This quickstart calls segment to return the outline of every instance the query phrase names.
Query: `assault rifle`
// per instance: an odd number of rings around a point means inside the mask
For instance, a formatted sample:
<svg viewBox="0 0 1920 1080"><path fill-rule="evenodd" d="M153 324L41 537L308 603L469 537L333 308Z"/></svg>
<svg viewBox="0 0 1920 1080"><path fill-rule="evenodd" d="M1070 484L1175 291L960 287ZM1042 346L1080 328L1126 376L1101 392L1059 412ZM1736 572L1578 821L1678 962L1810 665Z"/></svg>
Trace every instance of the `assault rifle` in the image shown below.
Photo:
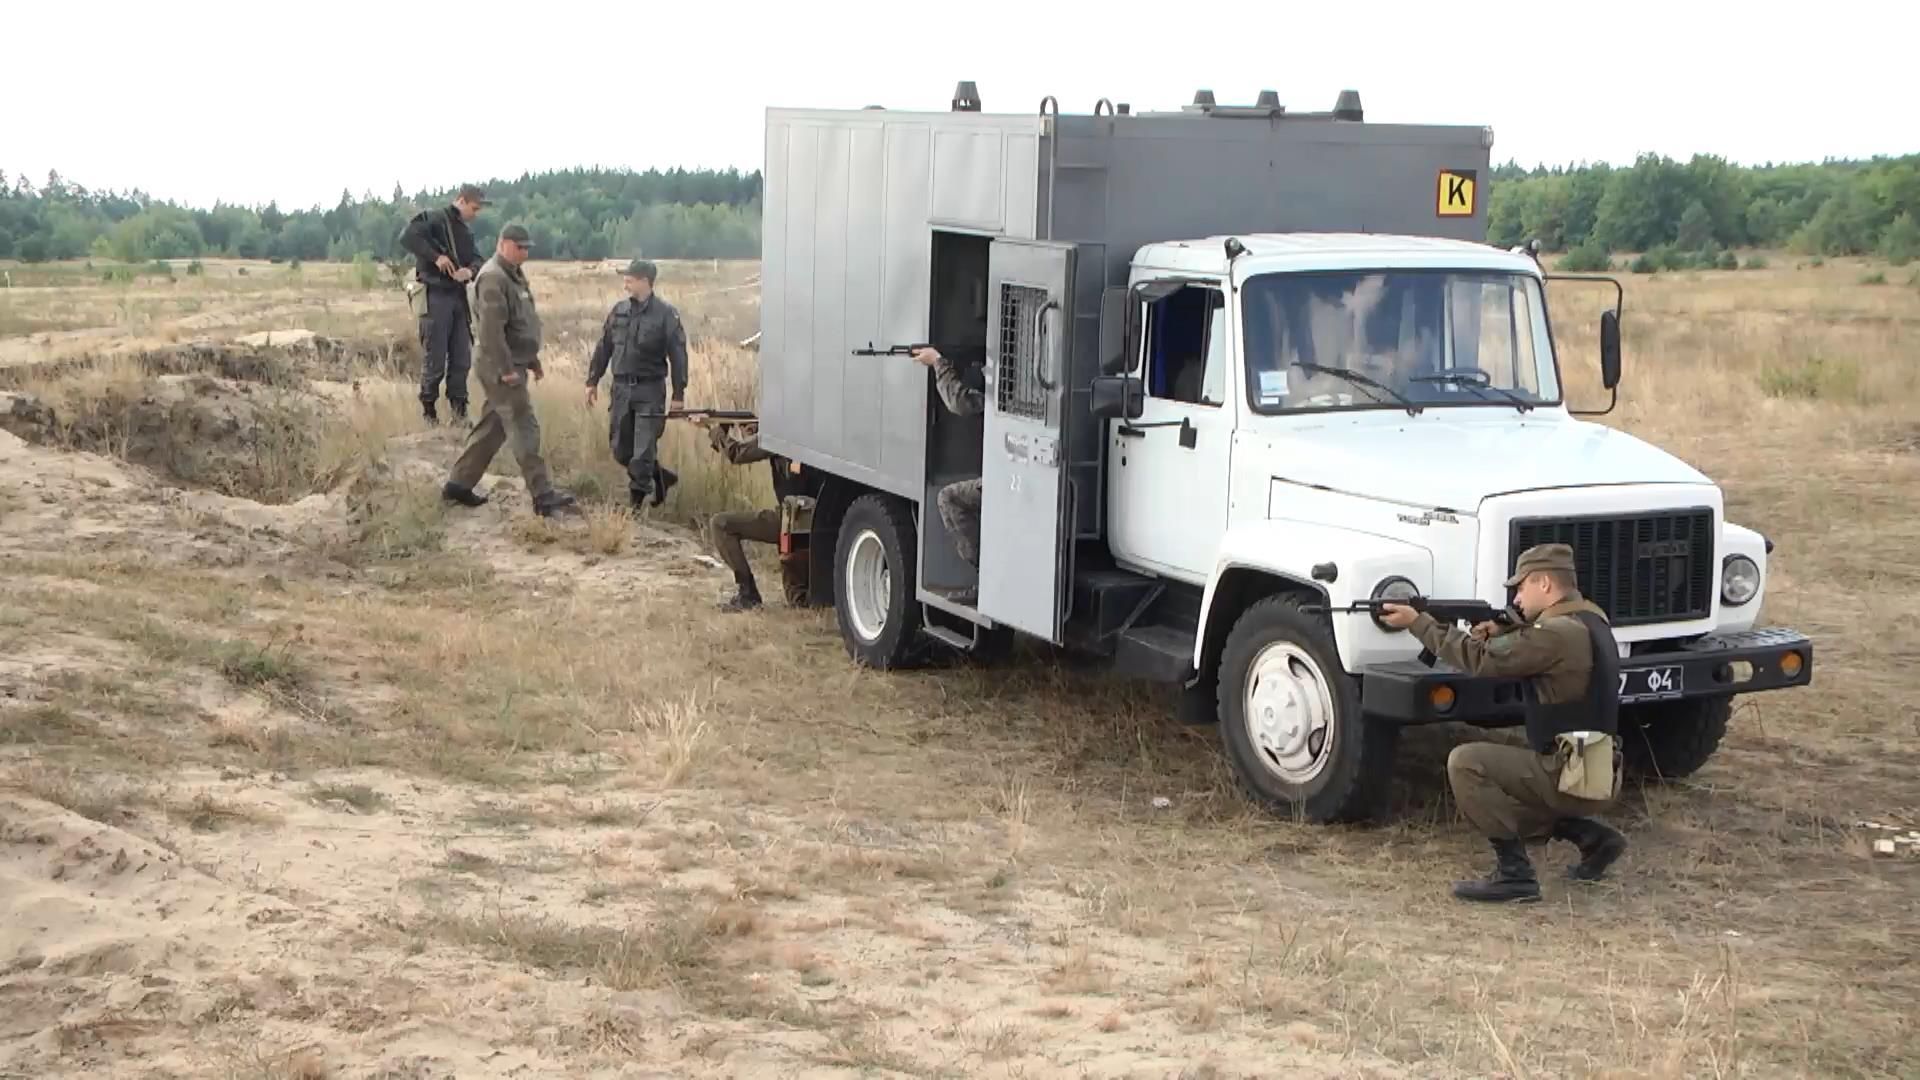
<svg viewBox="0 0 1920 1080"><path fill-rule="evenodd" d="M669 419L696 419L701 418L737 422L757 422L757 417L753 412L744 410L727 410L707 408L685 408L669 411L663 415Z"/></svg>
<svg viewBox="0 0 1920 1080"><path fill-rule="evenodd" d="M1485 601L1477 600L1436 599L1423 596L1402 598L1376 598L1336 607L1321 605L1303 606L1302 611L1310 614L1367 612L1377 616L1385 605L1403 606L1432 616L1439 622L1450 625L1463 620L1473 625L1488 621L1505 627L1515 623L1511 610L1497 609Z"/></svg>
<svg viewBox="0 0 1920 1080"><path fill-rule="evenodd" d="M939 349L939 347L928 343L898 344L885 347L877 347L870 341L867 347L851 349L851 355L858 356L878 356L893 355L910 356L913 352L929 348ZM945 350L939 350L944 356Z"/></svg>
<svg viewBox="0 0 1920 1080"><path fill-rule="evenodd" d="M971 359L984 357L984 345L942 345L926 343L900 344L878 347L869 341L868 347L852 349L851 354L857 356L909 356L918 350L932 348L956 363L964 363Z"/></svg>
<svg viewBox="0 0 1920 1080"><path fill-rule="evenodd" d="M1430 615L1442 624L1450 626L1463 620L1473 626L1487 621L1503 628L1517 625L1518 621L1512 609L1498 609L1482 600L1438 599L1418 595L1404 598L1375 598L1335 607L1324 605L1304 605L1301 610L1306 614L1367 612L1377 617L1385 605L1403 606ZM1437 658L1431 651L1423 648L1418 658L1422 664L1431 667Z"/></svg>

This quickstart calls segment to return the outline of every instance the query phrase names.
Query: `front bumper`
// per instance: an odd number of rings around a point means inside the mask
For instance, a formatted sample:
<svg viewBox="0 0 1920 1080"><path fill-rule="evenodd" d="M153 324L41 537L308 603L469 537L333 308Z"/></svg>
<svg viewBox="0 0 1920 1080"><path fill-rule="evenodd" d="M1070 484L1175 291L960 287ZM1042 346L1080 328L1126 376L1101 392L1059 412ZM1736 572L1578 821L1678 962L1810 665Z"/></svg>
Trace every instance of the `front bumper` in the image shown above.
<svg viewBox="0 0 1920 1080"><path fill-rule="evenodd" d="M1787 628L1762 628L1747 631L1710 635L1673 648L1633 655L1619 663L1627 687L1622 692L1622 706L1665 700L1702 698L1782 689L1811 683L1813 643L1806 636ZM1495 727L1524 721L1520 679L1470 677L1439 662L1429 668L1416 660L1367 668L1361 679L1362 709L1366 714L1407 724L1459 722ZM1791 673L1790 654L1798 656L1798 670Z"/></svg>

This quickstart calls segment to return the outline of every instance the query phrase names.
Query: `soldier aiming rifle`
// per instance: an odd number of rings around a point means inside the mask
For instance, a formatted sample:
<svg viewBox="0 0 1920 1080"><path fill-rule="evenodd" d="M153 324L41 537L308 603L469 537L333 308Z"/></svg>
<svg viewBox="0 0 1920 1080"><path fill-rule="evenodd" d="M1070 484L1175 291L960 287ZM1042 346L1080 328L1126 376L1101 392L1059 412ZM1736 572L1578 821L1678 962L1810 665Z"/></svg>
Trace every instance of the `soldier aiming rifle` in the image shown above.
<svg viewBox="0 0 1920 1080"><path fill-rule="evenodd" d="M798 463L760 447L757 418L752 412L710 409L683 409L670 412L669 417L684 418L710 430L710 445L732 464L743 465L767 461L777 507L750 511L731 511L713 515L708 524L708 537L717 554L735 576L736 594L721 606L730 613L761 607L762 600L743 546L743 541L780 545L783 592L790 605L805 604L808 590L807 552L792 550L788 542L794 530L787 517L809 518L814 488Z"/></svg>

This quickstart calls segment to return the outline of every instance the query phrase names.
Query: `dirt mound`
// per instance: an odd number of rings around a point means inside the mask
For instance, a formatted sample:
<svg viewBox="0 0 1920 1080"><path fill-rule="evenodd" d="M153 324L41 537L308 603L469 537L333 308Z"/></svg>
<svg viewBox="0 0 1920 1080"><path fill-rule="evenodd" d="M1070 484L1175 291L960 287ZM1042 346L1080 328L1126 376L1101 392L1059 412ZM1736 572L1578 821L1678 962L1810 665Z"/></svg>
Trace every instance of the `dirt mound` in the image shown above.
<svg viewBox="0 0 1920 1080"><path fill-rule="evenodd" d="M0 427L30 442L103 454L146 467L185 486L274 503L289 502L320 491L326 478L312 475L313 449L320 437L322 413L308 396L254 383L199 375L161 375L147 380L93 386L88 393L69 387L52 401L10 393L0 405Z"/></svg>
<svg viewBox="0 0 1920 1080"><path fill-rule="evenodd" d="M297 387L307 378L342 378L356 368L412 377L418 366L419 344L399 337L354 339L333 338L304 330L283 330L251 334L232 341L200 339L166 347L94 353L40 363L0 366L0 389L20 389L27 381L66 378L106 364L130 366L151 375L206 374L226 379L284 387Z"/></svg>

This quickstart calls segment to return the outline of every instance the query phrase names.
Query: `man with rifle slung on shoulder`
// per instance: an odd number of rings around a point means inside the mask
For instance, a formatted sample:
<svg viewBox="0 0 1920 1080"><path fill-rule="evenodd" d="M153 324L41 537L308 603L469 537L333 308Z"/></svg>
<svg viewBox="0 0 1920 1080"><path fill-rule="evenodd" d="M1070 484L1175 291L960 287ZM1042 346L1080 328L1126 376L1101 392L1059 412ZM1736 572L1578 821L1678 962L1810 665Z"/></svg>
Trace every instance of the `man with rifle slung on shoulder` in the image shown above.
<svg viewBox="0 0 1920 1080"><path fill-rule="evenodd" d="M420 211L411 218L400 234L399 244L416 259L416 278L425 289L425 313L418 322L423 353L419 392L424 419L438 423L436 405L443 381L454 419L466 420L473 338L466 284L475 278L484 265L469 225L489 203L480 187L463 184L456 199L448 206Z"/></svg>
<svg viewBox="0 0 1920 1080"><path fill-rule="evenodd" d="M1591 816L1609 808L1619 796L1622 763L1617 739L1618 648L1604 612L1579 594L1573 550L1565 544L1545 544L1523 551L1507 584L1521 618L1504 624L1489 620L1464 631L1411 603L1381 602L1382 623L1411 632L1427 650L1469 676L1523 678L1526 747L1479 741L1454 748L1447 761L1448 781L1463 815L1491 840L1497 865L1487 880L1456 883L1454 893L1460 899L1491 902L1538 901L1541 893L1526 850L1526 841L1553 838L1574 843L1581 858L1567 873L1573 880L1597 881L1628 846L1624 836Z"/></svg>

